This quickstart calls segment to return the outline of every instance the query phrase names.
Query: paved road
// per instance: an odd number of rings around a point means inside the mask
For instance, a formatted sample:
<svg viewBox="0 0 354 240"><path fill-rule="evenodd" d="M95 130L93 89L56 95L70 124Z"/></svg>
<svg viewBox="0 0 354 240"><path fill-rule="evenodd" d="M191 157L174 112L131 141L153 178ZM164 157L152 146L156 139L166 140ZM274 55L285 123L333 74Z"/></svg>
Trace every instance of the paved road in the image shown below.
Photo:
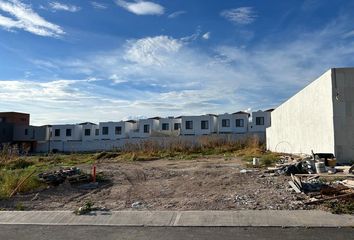
<svg viewBox="0 0 354 240"><path fill-rule="evenodd" d="M33 240L55 240L59 239L72 240L113 240L126 239L163 240L191 239L196 240L200 239L207 240L221 239L226 240L231 239L235 240L240 239L275 240L273 239L292 240L307 239L316 240L351 239L354 235L354 228L296 228L262 227L123 227L101 226L55 226L33 225L0 225L0 239L9 240L16 240L20 239Z"/></svg>

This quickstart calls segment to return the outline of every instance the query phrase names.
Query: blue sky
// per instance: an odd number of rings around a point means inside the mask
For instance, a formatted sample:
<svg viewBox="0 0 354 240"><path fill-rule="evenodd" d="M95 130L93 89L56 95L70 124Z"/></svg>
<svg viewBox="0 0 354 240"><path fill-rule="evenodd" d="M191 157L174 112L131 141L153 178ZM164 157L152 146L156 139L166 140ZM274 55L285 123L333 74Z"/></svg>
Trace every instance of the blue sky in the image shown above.
<svg viewBox="0 0 354 240"><path fill-rule="evenodd" d="M241 110L250 111L275 107L284 101L331 67L346 67L354 65L354 1L344 0L287 0L249 1L233 0L153 0L149 1L119 0L84 0L50 1L0 0L0 111L21 111L31 113L31 124L44 124L110 121L126 120L131 118L233 112Z"/></svg>

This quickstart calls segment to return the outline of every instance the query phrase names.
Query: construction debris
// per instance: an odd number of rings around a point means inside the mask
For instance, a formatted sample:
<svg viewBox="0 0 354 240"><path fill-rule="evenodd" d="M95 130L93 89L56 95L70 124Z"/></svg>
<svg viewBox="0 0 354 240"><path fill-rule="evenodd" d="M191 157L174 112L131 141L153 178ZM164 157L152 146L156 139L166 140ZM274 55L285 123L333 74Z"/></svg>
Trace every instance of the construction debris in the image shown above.
<svg viewBox="0 0 354 240"><path fill-rule="evenodd" d="M56 186L57 185L61 184L65 181L67 180L68 182L72 184L76 183L85 182L89 181L91 178L91 176L87 174L82 172L80 169L75 167L70 167L72 168L59 169L61 170L56 171L41 173L38 176L39 179L44 182L48 184Z"/></svg>

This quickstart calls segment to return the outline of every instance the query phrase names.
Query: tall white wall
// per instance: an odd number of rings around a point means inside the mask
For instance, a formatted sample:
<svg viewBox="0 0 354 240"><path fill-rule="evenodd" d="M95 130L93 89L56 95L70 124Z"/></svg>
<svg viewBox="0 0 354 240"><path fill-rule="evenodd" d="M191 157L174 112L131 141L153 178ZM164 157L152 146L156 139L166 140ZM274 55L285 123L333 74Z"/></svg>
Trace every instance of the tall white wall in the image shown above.
<svg viewBox="0 0 354 240"><path fill-rule="evenodd" d="M272 151L278 152L311 154L311 149L315 152L330 153L335 153L334 144L334 131L333 114L332 91L332 84L331 71L329 70L324 74L280 106L271 113L271 127L267 129L266 133L267 143L267 148Z"/></svg>
<svg viewBox="0 0 354 240"><path fill-rule="evenodd" d="M103 141L72 141L62 142L58 141L42 142L38 142L36 148L36 152L45 152L52 151L54 148L60 152L84 152L107 151L118 150L124 148L125 144L140 144L146 141L151 141L156 142L162 145L166 144L170 144L179 143L182 141L186 141L192 144L197 143L199 139L206 136L176 136L174 137L154 137L138 139L131 138L129 139L107 140ZM242 134L215 135L212 137L227 139L231 141L242 141L247 139L250 137L258 137L261 142L265 141L264 133L246 133Z"/></svg>
<svg viewBox="0 0 354 240"><path fill-rule="evenodd" d="M333 70L333 93L334 120L335 142L335 154L338 160L343 162L347 162L354 161L354 68L338 68Z"/></svg>

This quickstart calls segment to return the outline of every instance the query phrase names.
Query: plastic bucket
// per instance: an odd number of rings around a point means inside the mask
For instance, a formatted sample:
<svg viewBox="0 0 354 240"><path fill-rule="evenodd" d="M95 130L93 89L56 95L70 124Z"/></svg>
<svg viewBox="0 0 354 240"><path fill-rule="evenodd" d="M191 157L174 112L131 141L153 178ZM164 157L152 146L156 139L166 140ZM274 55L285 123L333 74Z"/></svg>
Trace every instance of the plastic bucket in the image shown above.
<svg viewBox="0 0 354 240"><path fill-rule="evenodd" d="M315 164L316 172L319 173L325 173L326 171L325 163L323 162L316 162Z"/></svg>

